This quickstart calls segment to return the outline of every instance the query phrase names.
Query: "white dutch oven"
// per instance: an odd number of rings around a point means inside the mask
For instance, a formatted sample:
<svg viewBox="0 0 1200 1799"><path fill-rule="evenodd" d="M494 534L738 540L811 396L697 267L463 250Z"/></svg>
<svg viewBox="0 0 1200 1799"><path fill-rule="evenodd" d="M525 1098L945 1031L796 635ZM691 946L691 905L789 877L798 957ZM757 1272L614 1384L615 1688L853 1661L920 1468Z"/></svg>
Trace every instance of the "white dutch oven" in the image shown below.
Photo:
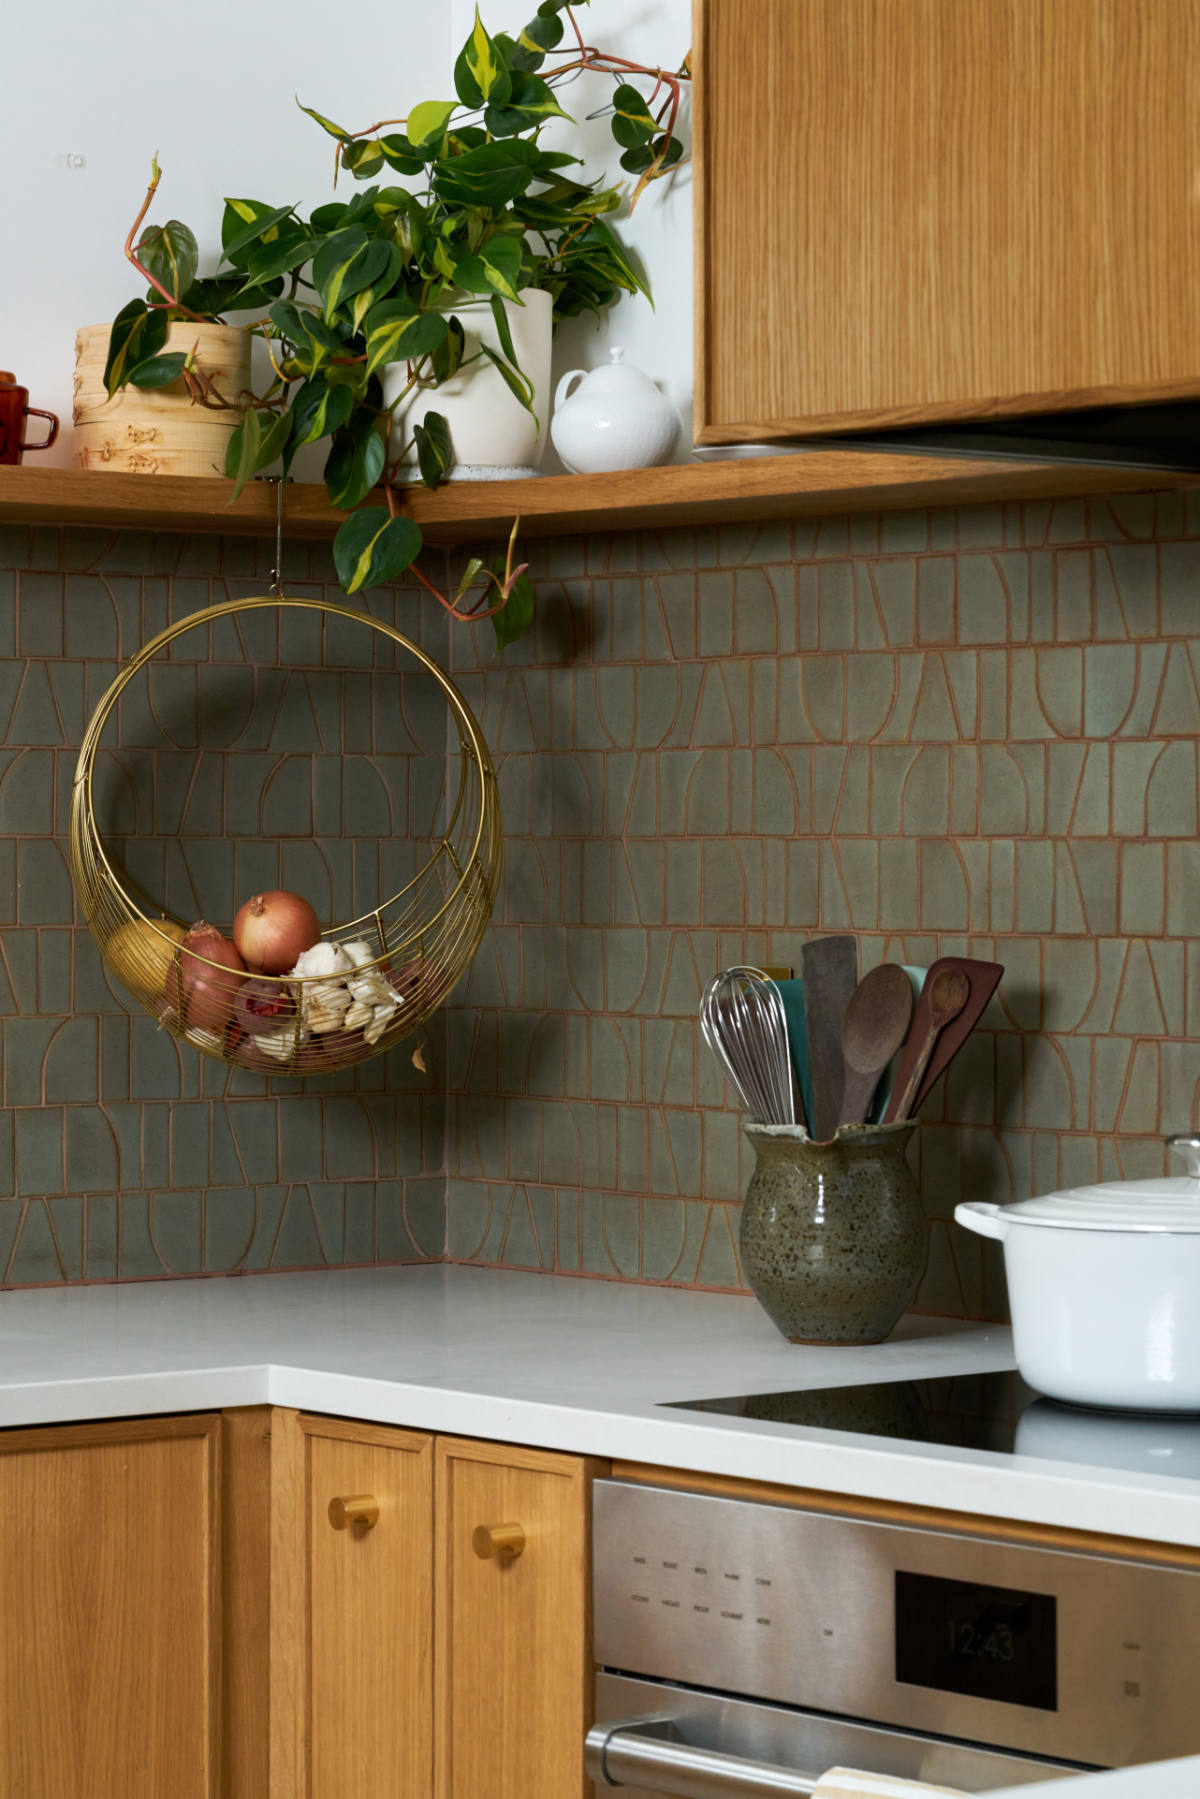
<svg viewBox="0 0 1200 1799"><path fill-rule="evenodd" d="M1003 1243L1017 1363L1022 1377L1039 1392L1072 1404L1144 1411L1200 1411L1200 1138L1172 1137L1167 1142L1190 1171L1182 1177L1101 1184L1035 1198L1005 1207L979 1201L957 1205L954 1217L966 1228Z"/></svg>

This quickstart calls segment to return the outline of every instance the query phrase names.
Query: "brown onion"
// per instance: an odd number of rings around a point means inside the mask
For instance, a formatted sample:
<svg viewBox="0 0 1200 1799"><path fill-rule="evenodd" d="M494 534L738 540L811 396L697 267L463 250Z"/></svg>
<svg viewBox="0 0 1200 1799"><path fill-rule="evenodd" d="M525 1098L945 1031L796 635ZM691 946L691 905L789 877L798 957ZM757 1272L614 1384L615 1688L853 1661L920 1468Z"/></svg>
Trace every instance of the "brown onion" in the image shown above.
<svg viewBox="0 0 1200 1799"><path fill-rule="evenodd" d="M254 896L241 907L234 921L233 936L237 949L250 967L261 973L280 975L290 972L302 954L320 939L321 929L317 913L305 899L287 890L274 890Z"/></svg>
<svg viewBox="0 0 1200 1799"><path fill-rule="evenodd" d="M230 1019L238 990L245 976L245 965L235 946L213 926L201 921L191 927L183 941L180 960L182 980L184 1025L189 1029L223 1030Z"/></svg>

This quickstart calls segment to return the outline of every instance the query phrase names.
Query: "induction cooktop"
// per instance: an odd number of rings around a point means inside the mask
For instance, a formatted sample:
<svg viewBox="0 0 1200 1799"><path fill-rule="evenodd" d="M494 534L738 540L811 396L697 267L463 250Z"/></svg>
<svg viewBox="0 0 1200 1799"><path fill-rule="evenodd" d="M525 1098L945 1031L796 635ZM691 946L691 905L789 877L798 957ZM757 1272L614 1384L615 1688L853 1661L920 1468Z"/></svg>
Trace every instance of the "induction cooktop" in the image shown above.
<svg viewBox="0 0 1200 1799"><path fill-rule="evenodd" d="M1200 1481L1200 1417L1194 1415L1126 1414L1072 1407L1037 1396L1014 1372L984 1374L671 1402L671 1409L724 1415L773 1424L851 1433L913 1444L945 1445Z"/></svg>

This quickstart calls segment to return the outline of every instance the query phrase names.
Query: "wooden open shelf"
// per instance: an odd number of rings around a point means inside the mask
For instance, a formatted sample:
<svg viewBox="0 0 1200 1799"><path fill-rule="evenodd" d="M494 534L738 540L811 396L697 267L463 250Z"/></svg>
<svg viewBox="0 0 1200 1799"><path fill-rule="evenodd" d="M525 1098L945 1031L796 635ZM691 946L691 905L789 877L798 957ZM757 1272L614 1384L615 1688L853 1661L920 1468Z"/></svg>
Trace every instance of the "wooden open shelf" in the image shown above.
<svg viewBox="0 0 1200 1799"><path fill-rule="evenodd" d="M559 476L487 483L449 483L437 490L408 489L403 503L430 542L448 544L489 541L506 535L518 514L524 538L760 521L791 517L1181 488L1200 484L1200 475L1055 463L822 449L777 457L626 471L597 476ZM251 486L231 505L229 483L222 478L163 476L0 466L0 523L263 535L274 527L275 490L264 482ZM299 538L331 539L342 517L328 504L322 485L289 485L285 505L286 531Z"/></svg>

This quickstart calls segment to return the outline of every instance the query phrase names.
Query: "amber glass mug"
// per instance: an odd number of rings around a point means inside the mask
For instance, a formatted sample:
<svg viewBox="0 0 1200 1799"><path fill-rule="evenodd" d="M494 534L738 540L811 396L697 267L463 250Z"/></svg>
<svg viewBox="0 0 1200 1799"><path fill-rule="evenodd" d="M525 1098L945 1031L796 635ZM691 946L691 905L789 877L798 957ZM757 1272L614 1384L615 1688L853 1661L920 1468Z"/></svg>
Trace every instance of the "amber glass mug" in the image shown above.
<svg viewBox="0 0 1200 1799"><path fill-rule="evenodd" d="M0 465L20 464L24 450L42 450L51 447L56 441L59 429L59 420L53 413L30 407L28 390L16 384L15 376L11 372L0 371ZM48 421L48 433L40 442L30 443L24 440L24 421L32 416Z"/></svg>

